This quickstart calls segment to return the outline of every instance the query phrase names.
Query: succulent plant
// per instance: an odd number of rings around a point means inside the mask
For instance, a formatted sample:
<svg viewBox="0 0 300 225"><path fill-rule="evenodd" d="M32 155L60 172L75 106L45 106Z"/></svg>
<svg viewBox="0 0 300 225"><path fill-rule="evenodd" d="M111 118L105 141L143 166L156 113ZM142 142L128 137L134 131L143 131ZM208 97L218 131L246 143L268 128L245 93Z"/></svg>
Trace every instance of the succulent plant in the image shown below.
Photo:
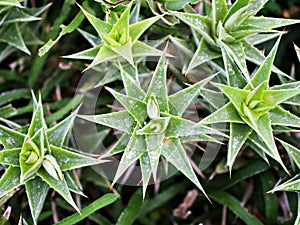
<svg viewBox="0 0 300 225"><path fill-rule="evenodd" d="M24 7L27 5L20 4L24 1L13 0L15 1L9 1L1 0L0 3L0 62L6 52L13 47L18 49L30 55L31 54L26 45L27 44L41 44L42 42L37 38L32 30L29 26L23 26L30 22L37 21L41 19L40 17L36 17L38 16L48 9L51 4L46 5L39 8L32 8Z"/></svg>
<svg viewBox="0 0 300 225"><path fill-rule="evenodd" d="M219 58L225 57L225 51L234 61L249 83L251 81L246 64L246 59L260 66L265 57L254 45L259 44L265 41L280 35L281 31L273 30L276 28L282 27L300 22L300 20L273 18L260 16L260 17L255 16L258 12L265 4L267 0L236 0L233 5L228 6L226 0L213 0L211 6L211 10L210 14L205 16L194 13L173 12L181 20L186 23L201 36L201 39L197 49L184 73L187 73L200 64L210 61L214 61ZM272 70L280 74L285 74L273 66Z"/></svg>
<svg viewBox="0 0 300 225"><path fill-rule="evenodd" d="M130 12L133 2L131 2L124 11L115 23L116 20L111 19L109 22L105 22L97 18L92 15L82 7L80 7L82 12L92 25L95 29L103 42L100 44L90 49L64 57L66 58L85 59L89 59L93 60L91 64L86 68L86 70L106 61L117 60L115 59L126 61L134 66L134 57L151 56L160 56L162 52L138 40L145 30L158 20L160 19L160 16L157 16L143 20L134 24L130 24Z"/></svg>
<svg viewBox="0 0 300 225"><path fill-rule="evenodd" d="M213 84L228 98L229 102L217 110L207 117L201 120L199 124L208 124L226 122L230 122L230 137L228 147L227 165L231 171L234 162L241 148L247 139L259 146L260 150L258 153L266 160L265 154L269 155L277 161L288 172L280 156L275 143L272 126L295 127L300 128L300 118L292 114L288 111L282 108L280 104L285 102L289 99L300 94L300 87L298 81L289 85L280 85L269 88L269 83L271 72L271 67L274 61L280 39L280 37L263 63L256 71L251 78L251 83L253 87L246 81L234 62L230 55L223 55L227 63L226 70L228 74L228 85L217 83ZM204 91L202 94L205 99L206 95Z"/></svg>
<svg viewBox="0 0 300 225"><path fill-rule="evenodd" d="M182 144L188 138L196 140L213 141L217 141L206 134L217 134L221 135L223 134L207 126L201 125L196 126L195 122L182 118L182 115L194 98L198 96L201 88L215 76L213 75L169 96L168 95L166 80L167 70L167 61L164 54L158 63L146 93L141 88L138 80L137 75L128 74L125 70L121 69L122 78L127 96L107 87L106 88L125 109L121 111L98 115L77 115L81 118L99 124L111 127L124 132L122 136L107 154L107 156L111 156L123 152L123 154L112 184L116 183L126 170L137 160L139 160L141 168L143 184L143 194L145 195L147 186L152 174L155 182L160 158L162 155L166 161L171 163L175 168L183 173L188 178L206 195L193 170Z"/></svg>
<svg viewBox="0 0 300 225"><path fill-rule="evenodd" d="M0 180L0 198L6 195L19 186L25 185L27 197L28 197L31 214L35 224L43 206L47 194L50 187L60 194L68 203L78 211L79 210L71 196L71 192L83 195L76 183L73 177L72 170L81 167L97 164L103 161L77 152L64 149L62 146L67 137L75 117L73 114L50 128L46 126L43 113L43 108L40 95L38 102L33 93L34 107L34 111L27 135L4 126L0 125L0 143L5 147L0 152L0 163L9 166Z"/></svg>

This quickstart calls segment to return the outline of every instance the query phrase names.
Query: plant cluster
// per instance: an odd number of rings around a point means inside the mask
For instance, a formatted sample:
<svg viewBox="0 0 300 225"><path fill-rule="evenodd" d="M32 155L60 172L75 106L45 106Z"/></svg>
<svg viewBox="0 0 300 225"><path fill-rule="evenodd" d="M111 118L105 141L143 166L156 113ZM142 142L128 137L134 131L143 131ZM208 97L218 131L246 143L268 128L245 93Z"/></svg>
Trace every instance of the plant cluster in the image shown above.
<svg viewBox="0 0 300 225"><path fill-rule="evenodd" d="M118 224L152 224L156 221L171 223L167 220L148 217L152 210L168 201L182 191L192 187L186 179L177 181L178 174L169 182L175 187L165 188L161 183L163 191L151 198L147 187L153 182L159 188L161 174L167 175L170 168L178 170L202 192L201 201L207 208L215 209L209 202L215 201L223 207L222 212L215 215L205 212L195 216L191 224L207 221L214 225L219 218L239 224L300 224L300 158L299 141L300 115L299 109L300 87L295 72L283 72L275 63L276 55L286 34L286 26L299 24L300 20L261 16L259 11L268 9L268 0L242 0L230 1L222 0L200 1L196 0L128 1L83 1L79 3L67 0L61 4L65 14L59 16L50 31L41 37L36 36L38 29L46 29L47 14L35 29L28 22L40 20L40 15L49 9L49 16L53 13L49 3L42 0L40 8L20 0L0 0L0 60L3 64L22 53L11 51L12 47L30 55L27 45L41 45L40 39L47 40L32 57L33 64L18 71L28 75L27 87L22 86L25 78L19 78L15 68L0 70L3 75L3 83L12 79L16 83L0 89L3 93L0 97L0 126L0 165L4 172L0 180L0 206L13 200L12 195L24 187L33 223L37 224L41 218L50 187L78 212L57 222L57 211L50 213L58 224L74 224L89 216L97 224L112 224L110 220L114 220ZM113 190L120 193L121 198L127 196L121 185L116 185L120 179L125 179L135 165L139 165L141 177L137 185L143 185L142 191L137 190L122 213L117 211L111 219L93 212L114 202L115 209L122 206L116 194L106 194L81 210L79 196L87 197L83 193L83 185L88 186L89 182L100 186L101 194ZM89 154L76 150L76 141L71 131L76 121L82 124L94 123L101 131L85 137L89 145L83 146L87 152L96 147L98 141L106 143L109 149L106 153ZM96 114L86 116L81 108L90 91L103 86L105 96L96 104ZM109 165L111 157L120 158L112 183L92 170L84 167L105 163ZM74 77L68 77L69 83L63 87L64 78L73 73L75 69L91 73L78 76L91 76L75 97L68 97ZM57 50L70 55L63 56L63 63L54 71L43 66ZM293 218L281 217L277 207L283 204L292 206ZM39 73L51 77L42 84L38 100L30 89L39 85ZM193 206L196 197L183 208L174 209L183 221L188 218L187 208ZM79 41L86 40L85 49L70 44L67 37L73 35ZM208 147L203 155L198 150L209 144L220 148L218 156ZM114 112L108 112L106 105L112 102L111 97L119 103ZM273 39L277 39L266 55L261 46ZM202 173L201 155L206 160L210 160L211 167ZM258 189L262 200L249 197L253 187ZM42 104L42 95L45 101L54 97L58 102ZM286 200L280 200L274 192L282 191ZM296 202L290 199L295 195L289 191L298 193L298 212ZM197 174L203 178L210 173L210 179L200 183ZM195 104L196 116L192 115L191 104ZM295 45L296 53L300 62L300 49ZM23 106L20 99L27 99L29 105ZM177 83L174 91L170 86L170 81ZM192 147L196 147L195 156L191 159ZM67 18L72 21L67 25L61 24ZM75 171L86 172L88 176L81 176ZM60 202L56 204L65 209L69 207ZM146 60L159 58L157 64ZM19 224L28 224L21 216ZM255 209L252 214L248 210L252 205ZM7 216L3 216L4 223L9 223ZM92 74L101 74L100 80ZM76 195L76 204L71 193ZM26 117L32 113L31 121ZM207 153L213 159L206 159ZM161 172L160 164L165 168Z"/></svg>

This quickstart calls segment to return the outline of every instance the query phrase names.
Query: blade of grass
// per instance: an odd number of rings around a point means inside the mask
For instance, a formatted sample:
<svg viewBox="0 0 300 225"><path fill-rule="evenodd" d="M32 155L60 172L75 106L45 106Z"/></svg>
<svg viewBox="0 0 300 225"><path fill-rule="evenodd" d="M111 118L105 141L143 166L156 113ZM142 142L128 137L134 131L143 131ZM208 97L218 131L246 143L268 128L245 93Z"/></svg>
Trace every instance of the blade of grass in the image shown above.
<svg viewBox="0 0 300 225"><path fill-rule="evenodd" d="M185 190L188 185L187 183L183 182L182 183L176 184L171 186L171 187L157 195L153 198L145 203L139 214L139 217L143 216L151 212L155 209L161 206L166 203L173 198L178 194Z"/></svg>
<svg viewBox="0 0 300 225"><path fill-rule="evenodd" d="M96 211L110 204L111 204L117 200L117 195L109 193L96 200L81 210L81 214L77 213L74 214L66 218L55 224L56 225L70 225L75 224L80 221L89 216Z"/></svg>
<svg viewBox="0 0 300 225"><path fill-rule="evenodd" d="M225 192L219 191L213 191L208 194L209 196L210 197L219 203L223 205L225 205L233 212L242 220L248 225L264 225L254 216L249 214L246 208L242 207L240 201L231 195Z"/></svg>
<svg viewBox="0 0 300 225"><path fill-rule="evenodd" d="M138 189L131 198L127 206L123 211L119 217L118 221L117 221L116 225L132 225L135 220L139 212L142 207L142 193L141 189Z"/></svg>

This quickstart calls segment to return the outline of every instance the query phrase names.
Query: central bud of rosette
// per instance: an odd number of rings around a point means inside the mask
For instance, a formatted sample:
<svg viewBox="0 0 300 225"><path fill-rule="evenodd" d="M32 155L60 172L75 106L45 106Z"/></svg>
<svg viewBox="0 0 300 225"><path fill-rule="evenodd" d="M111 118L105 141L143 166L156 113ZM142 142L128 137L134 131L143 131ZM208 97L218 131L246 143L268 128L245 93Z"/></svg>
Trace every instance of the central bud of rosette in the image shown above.
<svg viewBox="0 0 300 225"><path fill-rule="evenodd" d="M137 129L137 134L142 135L156 134L160 134L164 132L166 129L168 125L170 117L160 117L160 111L159 106L155 97L156 96L150 96L147 103L147 114L150 119L150 120L142 129L138 130Z"/></svg>
<svg viewBox="0 0 300 225"><path fill-rule="evenodd" d="M21 150L19 161L20 161L21 171L22 176L22 181L26 181L35 177L41 166L54 178L58 180L62 180L63 179L63 175L61 170L56 160L53 156L49 154L44 154L46 153L46 149L44 147L44 139L41 137L38 142L36 138L34 141L28 137L25 140Z"/></svg>
<svg viewBox="0 0 300 225"><path fill-rule="evenodd" d="M269 111L272 107L273 106L268 105L263 96L263 85L260 85L260 86L253 90L247 95L242 103L242 107L240 111L241 117L249 121L254 125L255 125L258 119Z"/></svg>
<svg viewBox="0 0 300 225"><path fill-rule="evenodd" d="M21 158L26 164L31 165L36 163L40 157L41 156L41 152L39 148L37 147L35 143L28 139L27 140L23 145L21 154Z"/></svg>
<svg viewBox="0 0 300 225"><path fill-rule="evenodd" d="M130 44L131 42L131 38L129 34L129 31L125 29L121 30L122 31L117 30L106 35L103 35L103 37L108 46L115 48L118 48L127 44Z"/></svg>

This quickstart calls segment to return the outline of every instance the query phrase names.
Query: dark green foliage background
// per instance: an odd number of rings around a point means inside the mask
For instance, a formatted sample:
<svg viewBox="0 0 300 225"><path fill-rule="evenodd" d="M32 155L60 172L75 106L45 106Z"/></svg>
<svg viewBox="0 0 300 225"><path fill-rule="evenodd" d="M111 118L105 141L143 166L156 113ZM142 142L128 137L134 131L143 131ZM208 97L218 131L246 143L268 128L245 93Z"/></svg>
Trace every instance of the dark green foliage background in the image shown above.
<svg viewBox="0 0 300 225"><path fill-rule="evenodd" d="M245 206L251 214L255 215L263 224L274 225L283 222L279 224L293 224L297 214L297 195L293 193L286 193L264 194L273 187L280 177L288 178L277 164L271 160L272 166L271 170L251 149L245 149L237 163L238 170L234 169L232 180L227 172L218 174L209 182L209 178L219 163L226 158L226 147L223 147L212 165L204 172L206 179L201 181L205 189L212 198L214 204L211 204L200 194L189 210L193 213L186 219L181 219L173 216L172 212L183 200L188 191L195 188L183 175L178 174L160 184L158 194L152 185L150 186L145 200L141 200L141 188L136 187L116 185L114 191L120 194L120 199L113 204L93 214L79 223L83 225L96 224L115 224L123 210L128 210L135 218L133 224L140 225L160 224L164 225L173 224L187 225L201 224L208 225L221 224L222 213L224 209L219 197L229 194L235 198L241 200L248 189L250 195ZM30 121L32 110L32 104L30 94L30 89L36 91L41 90L47 119L49 124L62 119L72 111L72 105L67 105L72 99L86 62L62 59L60 55L66 55L89 48L89 44L77 31L65 36L43 58L37 55L39 46L30 46L31 55L26 55L19 51L14 51L0 63L0 93L8 91L23 89L17 99L11 102L11 107L5 112L0 110L0 117L20 124L26 127ZM50 38L55 38L59 31L59 24L68 24L80 9L74 5L69 5L70 0L63 1L53 1L53 4L40 21L30 23L38 37L45 42ZM292 66L295 66L295 80L300 80L300 66L293 48L292 41L300 47L300 24L287 27L288 33L282 39L276 59L276 66L289 74ZM110 192L108 182L90 168L79 170L84 193L90 198L81 198L80 201L83 207L106 193ZM48 197L40 218L40 224L53 224L53 213L61 219L74 213L73 209L56 194L52 193ZM290 14L291 18L300 19L300 0L293 0L279 1L271 0L260 13L266 16L283 17L284 12L296 9L295 13ZM21 213L25 219L30 218L26 196L22 188L0 209L0 213L8 206L13 207L9 223L17 224ZM230 206L227 209L227 224L241 225L246 224L232 213L231 203L223 203ZM105 104L111 104L113 100L106 92L99 104L99 110L105 110ZM292 134L285 138L299 148L299 138ZM43 0L41 1L29 1L29 6L41 6L50 2ZM80 26L90 32L95 32L86 20ZM271 41L260 46L260 49L270 50L274 43ZM202 154L198 148L193 157L196 163L201 159ZM290 215L285 215L282 209L282 204L288 204ZM152 14L148 9L142 8L143 15L147 17ZM90 0L89 2L91 7L99 8L98 3ZM66 70L59 68L61 63L72 66ZM291 110L300 117L300 109L296 107ZM158 37L161 35L153 28L149 32ZM105 13L97 11L97 16L102 19ZM121 83L117 81L110 86L120 87ZM275 79L271 82L276 85L279 80ZM3 107L2 100L0 95L0 106ZM56 98L59 91L61 99ZM209 112L203 111L203 116ZM11 69L13 63L15 67ZM112 141L108 139L108 143Z"/></svg>

